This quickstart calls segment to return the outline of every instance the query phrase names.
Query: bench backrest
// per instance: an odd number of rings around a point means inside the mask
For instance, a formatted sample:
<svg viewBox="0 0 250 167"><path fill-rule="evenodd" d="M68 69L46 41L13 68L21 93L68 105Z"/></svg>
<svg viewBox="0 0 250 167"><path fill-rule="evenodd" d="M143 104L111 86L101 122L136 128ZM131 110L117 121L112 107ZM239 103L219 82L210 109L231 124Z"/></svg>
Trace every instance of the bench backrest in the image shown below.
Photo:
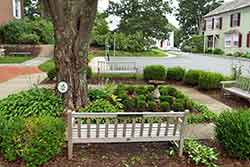
<svg viewBox="0 0 250 167"><path fill-rule="evenodd" d="M186 116L189 111L183 112L143 112L139 113L133 112L111 113L79 113L73 112L68 114L68 138L69 142L74 143L101 143L124 142L136 142L169 141L177 141L181 140L184 136L183 131L186 121Z"/></svg>
<svg viewBox="0 0 250 167"><path fill-rule="evenodd" d="M98 73L136 73L137 71L136 62L126 62L110 61L98 61Z"/></svg>
<svg viewBox="0 0 250 167"><path fill-rule="evenodd" d="M243 90L249 91L250 89L250 78L244 77L242 76L238 78L237 81L237 87Z"/></svg>

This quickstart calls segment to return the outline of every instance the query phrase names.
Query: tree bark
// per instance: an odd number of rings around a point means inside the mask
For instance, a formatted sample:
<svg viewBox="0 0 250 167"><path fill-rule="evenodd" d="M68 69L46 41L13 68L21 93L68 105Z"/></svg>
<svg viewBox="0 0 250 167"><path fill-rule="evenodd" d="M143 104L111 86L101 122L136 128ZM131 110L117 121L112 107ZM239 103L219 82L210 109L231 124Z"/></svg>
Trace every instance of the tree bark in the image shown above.
<svg viewBox="0 0 250 167"><path fill-rule="evenodd" d="M58 74L57 75L57 82L63 81L67 82L69 86L69 90L63 95L64 99L65 109L68 110L68 109L77 110L87 104L88 99L87 94L87 68L88 46L90 34L91 29L92 29L97 9L97 0L43 0L45 6L48 10L52 19L54 25L55 37L55 52L54 56Z"/></svg>

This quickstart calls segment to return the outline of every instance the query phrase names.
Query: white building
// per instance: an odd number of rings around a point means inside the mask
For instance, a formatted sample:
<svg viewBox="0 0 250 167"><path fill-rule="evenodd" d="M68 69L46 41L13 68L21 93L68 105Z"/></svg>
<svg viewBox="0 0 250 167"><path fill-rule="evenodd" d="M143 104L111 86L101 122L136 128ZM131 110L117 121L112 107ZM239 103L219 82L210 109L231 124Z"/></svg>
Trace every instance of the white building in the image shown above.
<svg viewBox="0 0 250 167"><path fill-rule="evenodd" d="M174 49L174 32L169 32L169 35L167 39L165 40L156 40L156 42L155 46L160 49L165 50L170 50Z"/></svg>

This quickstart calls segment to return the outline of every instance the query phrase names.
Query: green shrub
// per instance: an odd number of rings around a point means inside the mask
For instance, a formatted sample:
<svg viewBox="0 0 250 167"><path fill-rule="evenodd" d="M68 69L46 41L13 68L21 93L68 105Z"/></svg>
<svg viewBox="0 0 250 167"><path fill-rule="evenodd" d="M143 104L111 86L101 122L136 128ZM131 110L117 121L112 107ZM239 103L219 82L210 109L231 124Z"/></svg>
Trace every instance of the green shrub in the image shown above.
<svg viewBox="0 0 250 167"><path fill-rule="evenodd" d="M168 102L169 104L173 104L174 100L174 97L170 96L160 96L159 100L160 98L160 102Z"/></svg>
<svg viewBox="0 0 250 167"><path fill-rule="evenodd" d="M151 66L146 66L144 69L143 76L144 74L144 80L148 81L149 80L165 80L166 74L166 70L164 66L160 65L149 65Z"/></svg>
<svg viewBox="0 0 250 167"><path fill-rule="evenodd" d="M219 55L223 55L224 53L224 51L223 50L219 48L215 48L213 52L215 54Z"/></svg>
<svg viewBox="0 0 250 167"><path fill-rule="evenodd" d="M160 108L161 112L166 112L170 111L170 104L167 102L161 102L160 104Z"/></svg>
<svg viewBox="0 0 250 167"><path fill-rule="evenodd" d="M54 42L54 34L53 27L52 23L46 20L39 18L34 19L30 20L31 19L23 18L25 19L20 19L14 20L0 27L0 36L5 44L53 44Z"/></svg>
<svg viewBox="0 0 250 167"><path fill-rule="evenodd" d="M179 91L178 90L175 97L178 99L185 99L186 96L181 92Z"/></svg>
<svg viewBox="0 0 250 167"><path fill-rule="evenodd" d="M197 123L201 123L214 122L216 121L218 117L217 114L211 111L209 111L208 107L202 104L200 104L196 102L192 102L192 109L198 113L192 114L191 113L188 117L188 123L192 124Z"/></svg>
<svg viewBox="0 0 250 167"><path fill-rule="evenodd" d="M218 141L231 156L236 157L241 159L245 159L249 160L250 158L250 110L248 109L246 110L242 110L230 112L223 112L218 118L215 124L216 124L216 137Z"/></svg>
<svg viewBox="0 0 250 167"><path fill-rule="evenodd" d="M187 153L189 158L190 158L194 161L196 165L204 165L208 167L216 167L215 161L218 160L218 154L214 149L204 145L202 145L198 142L194 140L186 140L184 146L184 152L186 152Z"/></svg>
<svg viewBox="0 0 250 167"><path fill-rule="evenodd" d="M39 117L37 118L32 118L25 120L25 128L22 135L22 140L21 146L22 144L22 150L20 150L20 157L27 162L29 166L37 166L42 164L46 162L57 154L61 152L65 141L65 132L64 121L61 119L49 117Z"/></svg>
<svg viewBox="0 0 250 167"><path fill-rule="evenodd" d="M28 166L38 166L46 162L61 151L64 145L65 133L64 121L60 119L46 116L44 117L33 117L26 119L15 118L13 119L3 121L5 123L0 132L1 140L0 145L1 151L7 160L14 160L19 157L26 161Z"/></svg>
<svg viewBox="0 0 250 167"><path fill-rule="evenodd" d="M21 135L23 134L24 124L24 120L19 118L15 118L15 117L7 121L4 115L0 115L0 130L1 128L0 135L0 149L4 156L4 158L10 161L16 160L18 157L18 150L20 149Z"/></svg>
<svg viewBox="0 0 250 167"><path fill-rule="evenodd" d="M149 101L148 103L148 107L149 111L156 111L157 109L157 103L154 101Z"/></svg>
<svg viewBox="0 0 250 167"><path fill-rule="evenodd" d="M141 86L137 86L136 85L135 90L136 95L146 95L148 92L147 87Z"/></svg>
<svg viewBox="0 0 250 167"><path fill-rule="evenodd" d="M207 90L220 88L220 82L226 79L224 77L223 75L219 73L209 72L205 72L203 73L202 74L199 79L199 88L202 89Z"/></svg>
<svg viewBox="0 0 250 167"><path fill-rule="evenodd" d="M173 87L167 87L167 91L169 96L171 96L176 97L177 94L177 90Z"/></svg>
<svg viewBox="0 0 250 167"><path fill-rule="evenodd" d="M213 49L212 48L208 48L206 51L206 53L211 54L213 53Z"/></svg>
<svg viewBox="0 0 250 167"><path fill-rule="evenodd" d="M168 87L164 86L160 86L159 91L162 96L167 96L168 94Z"/></svg>
<svg viewBox="0 0 250 167"><path fill-rule="evenodd" d="M185 109L185 100L183 99L175 99L177 100L173 103L172 107L175 112L183 112Z"/></svg>
<svg viewBox="0 0 250 167"><path fill-rule="evenodd" d="M22 34L18 37L18 41L21 41L22 44L39 44L39 36L35 34Z"/></svg>
<svg viewBox="0 0 250 167"><path fill-rule="evenodd" d="M88 93L88 96L90 101L94 101L98 99L107 99L109 95L108 94L105 90L101 89L90 89Z"/></svg>
<svg viewBox="0 0 250 167"><path fill-rule="evenodd" d="M97 100L91 103L84 108L79 111L84 112L89 112L93 113L104 112L119 112L122 110L118 108L113 105L107 100L101 99L97 99Z"/></svg>
<svg viewBox="0 0 250 167"><path fill-rule="evenodd" d="M49 80L54 80L56 77L57 73L56 68L52 68L54 69L50 69L47 73L47 77L48 75Z"/></svg>
<svg viewBox="0 0 250 167"><path fill-rule="evenodd" d="M145 100L141 99L137 99L136 103L136 107L138 111L145 111L145 110L147 106L147 104Z"/></svg>
<svg viewBox="0 0 250 167"><path fill-rule="evenodd" d="M127 111L130 111L135 110L136 106L136 102L135 98L130 99L128 98L124 99L126 100L122 100L122 103Z"/></svg>
<svg viewBox="0 0 250 167"><path fill-rule="evenodd" d="M167 79L169 80L182 81L184 77L185 73L185 69L184 69L180 67L174 67L172 68L168 68L167 71Z"/></svg>
<svg viewBox="0 0 250 167"><path fill-rule="evenodd" d="M44 88L39 89L37 88L33 88L33 89L8 96L7 98L0 100L0 112L6 116L6 118L25 117L25 118L33 116L42 116L46 115L51 116L59 116L63 111L63 103L62 99L58 97L50 90L48 90Z"/></svg>
<svg viewBox="0 0 250 167"><path fill-rule="evenodd" d="M190 71L186 72L184 79L184 83L190 85L194 86L198 85L199 81L199 78L201 74L202 76L202 71L200 70L188 70Z"/></svg>
<svg viewBox="0 0 250 167"><path fill-rule="evenodd" d="M232 56L236 57L240 57L244 54L240 52L236 52L232 54L234 55Z"/></svg>
<svg viewBox="0 0 250 167"><path fill-rule="evenodd" d="M233 53L227 53L226 56L231 56L229 57L233 56Z"/></svg>

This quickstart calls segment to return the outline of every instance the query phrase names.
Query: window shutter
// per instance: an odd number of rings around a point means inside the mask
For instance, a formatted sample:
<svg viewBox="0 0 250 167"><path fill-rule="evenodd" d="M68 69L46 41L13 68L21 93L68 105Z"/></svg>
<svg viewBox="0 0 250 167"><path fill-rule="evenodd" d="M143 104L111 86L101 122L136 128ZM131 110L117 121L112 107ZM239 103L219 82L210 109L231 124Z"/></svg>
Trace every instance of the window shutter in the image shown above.
<svg viewBox="0 0 250 167"><path fill-rule="evenodd" d="M242 14L238 13L238 24L236 25L240 26L240 23L241 15Z"/></svg>
<svg viewBox="0 0 250 167"><path fill-rule="evenodd" d="M230 27L233 27L233 14L231 14L230 19Z"/></svg>
<svg viewBox="0 0 250 167"><path fill-rule="evenodd" d="M243 34L239 33L239 48L243 47L242 46L242 35Z"/></svg>
<svg viewBox="0 0 250 167"><path fill-rule="evenodd" d="M248 33L247 36L247 46L249 49L250 45L250 33Z"/></svg>
<svg viewBox="0 0 250 167"><path fill-rule="evenodd" d="M206 31L206 20L204 20L204 24L203 27L204 25L203 30Z"/></svg>
<svg viewBox="0 0 250 167"><path fill-rule="evenodd" d="M212 18L212 29L214 29L214 18Z"/></svg>
<svg viewBox="0 0 250 167"><path fill-rule="evenodd" d="M220 22L220 29L222 29L223 20L221 16L219 20Z"/></svg>

